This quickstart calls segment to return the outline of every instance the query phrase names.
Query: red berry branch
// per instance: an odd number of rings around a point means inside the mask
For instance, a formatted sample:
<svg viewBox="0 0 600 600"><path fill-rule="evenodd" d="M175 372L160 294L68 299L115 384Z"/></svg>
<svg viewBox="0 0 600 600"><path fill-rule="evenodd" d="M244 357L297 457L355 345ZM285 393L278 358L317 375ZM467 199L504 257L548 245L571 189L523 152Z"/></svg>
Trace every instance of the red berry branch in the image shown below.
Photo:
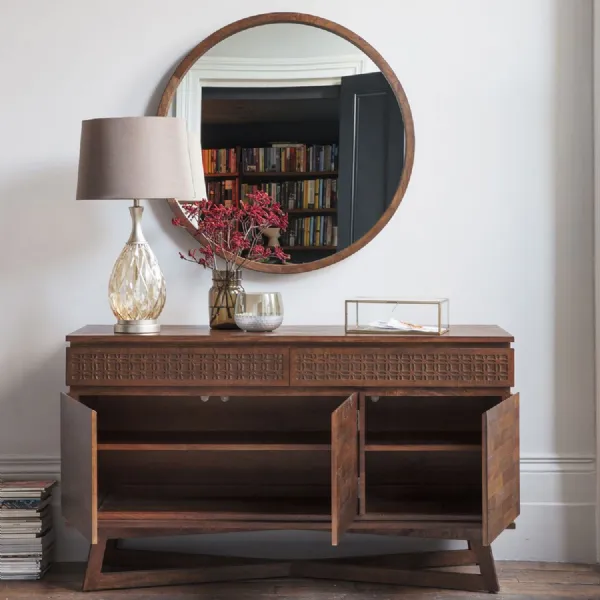
<svg viewBox="0 0 600 600"><path fill-rule="evenodd" d="M264 246L262 233L266 228L273 227L286 231L288 224L288 216L274 200L265 191L259 191L253 194L248 194L248 202L241 202L240 206L227 206L207 200L179 203L189 222L195 223L196 232L192 235L202 243L201 247L189 250L187 255L180 253L180 258L200 265L206 268L217 269L217 258L220 257L225 263L225 270L228 272L240 269L247 260L260 261L265 260L273 256L283 262L290 258L280 247L270 248ZM181 219L175 218L171 222L177 226L185 226Z"/></svg>

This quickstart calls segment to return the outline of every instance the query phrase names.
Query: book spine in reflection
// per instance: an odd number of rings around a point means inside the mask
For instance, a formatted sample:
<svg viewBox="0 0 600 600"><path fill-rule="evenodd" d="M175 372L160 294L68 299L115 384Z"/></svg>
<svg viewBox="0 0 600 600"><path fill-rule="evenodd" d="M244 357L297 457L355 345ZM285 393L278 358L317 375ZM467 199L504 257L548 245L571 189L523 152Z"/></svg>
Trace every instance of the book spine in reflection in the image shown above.
<svg viewBox="0 0 600 600"><path fill-rule="evenodd" d="M264 173L277 172L281 173L326 172L335 170L337 151L337 144L308 146L300 144L284 144L268 147L242 148L242 168L245 173ZM211 154L208 158L210 167L207 173L214 172L213 168L220 172L235 172L230 166L236 162L228 159L224 171L221 163L226 159L215 157ZM204 150L203 157L205 152L212 152Z"/></svg>
<svg viewBox="0 0 600 600"><path fill-rule="evenodd" d="M204 173L207 175L212 175L232 173L237 173L237 152L235 148L223 148L219 149L202 149L202 158Z"/></svg>

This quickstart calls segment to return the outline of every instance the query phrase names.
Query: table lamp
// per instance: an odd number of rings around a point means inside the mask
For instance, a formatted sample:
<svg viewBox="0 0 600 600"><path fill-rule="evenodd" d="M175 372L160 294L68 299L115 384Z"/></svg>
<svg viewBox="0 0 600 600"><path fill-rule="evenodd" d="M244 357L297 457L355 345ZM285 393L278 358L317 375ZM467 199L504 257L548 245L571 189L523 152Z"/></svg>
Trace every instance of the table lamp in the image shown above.
<svg viewBox="0 0 600 600"><path fill-rule="evenodd" d="M114 329L116 333L135 334L158 333L160 329L158 318L166 301L166 288L164 278L155 256L144 237L141 227L142 210L140 199L155 199L178 198L189 200L196 199L193 171L197 150L192 148L184 119L170 117L125 117L85 120L82 125L76 200L97 200L130 199L134 201L130 210L132 221L131 235L113 268L109 283L109 298L111 309L118 320Z"/></svg>

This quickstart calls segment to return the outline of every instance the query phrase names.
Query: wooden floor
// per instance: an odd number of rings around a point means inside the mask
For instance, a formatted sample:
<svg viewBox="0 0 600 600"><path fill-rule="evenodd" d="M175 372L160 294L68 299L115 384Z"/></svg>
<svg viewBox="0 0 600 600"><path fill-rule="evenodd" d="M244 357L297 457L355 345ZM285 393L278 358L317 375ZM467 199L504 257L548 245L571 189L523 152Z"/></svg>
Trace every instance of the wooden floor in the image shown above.
<svg viewBox="0 0 600 600"><path fill-rule="evenodd" d="M600 600L600 567L595 565L581 565L545 563L497 562L501 591L498 595L453 591L410 588L382 585L306 580L272 580L157 588L108 592L80 593L83 565L55 565L41 582L0 582L0 600L72 600L77 599L100 600L144 600L148 599L189 600L384 600L456 599L473 600L491 599L530 600L537 599L560 600L575 599Z"/></svg>

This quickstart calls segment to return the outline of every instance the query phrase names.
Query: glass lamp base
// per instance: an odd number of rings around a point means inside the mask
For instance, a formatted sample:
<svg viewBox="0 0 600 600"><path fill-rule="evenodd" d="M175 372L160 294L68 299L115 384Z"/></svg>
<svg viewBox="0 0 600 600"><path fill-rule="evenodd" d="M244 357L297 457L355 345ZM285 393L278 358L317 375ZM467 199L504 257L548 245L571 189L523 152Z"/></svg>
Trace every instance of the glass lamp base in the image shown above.
<svg viewBox="0 0 600 600"><path fill-rule="evenodd" d="M160 325L157 320L119 320L114 327L114 332L122 334L152 334L160 332Z"/></svg>
<svg viewBox="0 0 600 600"><path fill-rule="evenodd" d="M161 330L157 320L164 306L166 298L166 288L164 278L155 256L145 239L141 230L141 218L143 209L139 205L139 201L134 201L134 206L130 208L132 219L132 231L129 239L114 265L109 284L109 300L112 311L118 321L114 328L116 334L156 334Z"/></svg>

